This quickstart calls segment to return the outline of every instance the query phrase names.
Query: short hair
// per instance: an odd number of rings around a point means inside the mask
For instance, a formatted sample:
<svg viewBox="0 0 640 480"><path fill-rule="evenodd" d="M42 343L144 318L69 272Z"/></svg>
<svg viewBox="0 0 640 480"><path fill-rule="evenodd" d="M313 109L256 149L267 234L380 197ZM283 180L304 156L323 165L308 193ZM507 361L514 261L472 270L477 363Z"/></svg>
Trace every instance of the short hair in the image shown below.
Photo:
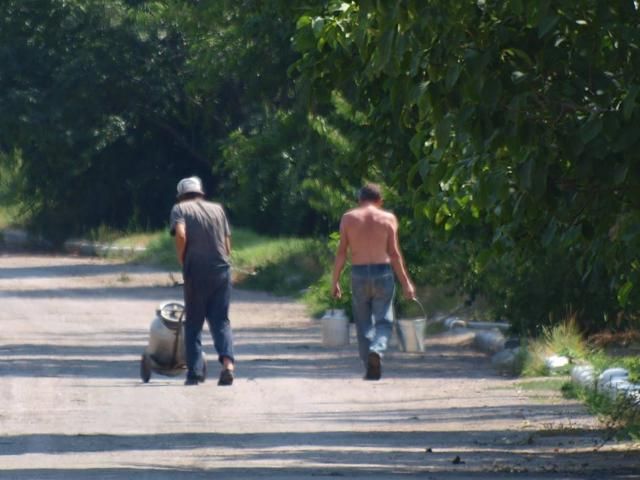
<svg viewBox="0 0 640 480"><path fill-rule="evenodd" d="M376 202L382 200L382 193L381 188L378 184L372 183L368 183L362 187L359 191L358 196L358 201L369 201Z"/></svg>

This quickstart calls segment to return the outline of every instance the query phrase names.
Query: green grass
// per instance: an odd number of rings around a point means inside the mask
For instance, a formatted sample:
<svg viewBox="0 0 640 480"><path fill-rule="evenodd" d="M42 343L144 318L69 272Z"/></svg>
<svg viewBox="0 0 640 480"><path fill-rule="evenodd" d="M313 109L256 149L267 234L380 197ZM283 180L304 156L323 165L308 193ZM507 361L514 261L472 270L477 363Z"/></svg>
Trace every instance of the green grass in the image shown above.
<svg viewBox="0 0 640 480"><path fill-rule="evenodd" d="M243 288L262 290L281 295L296 295L316 281L322 274L321 260L323 247L317 240L292 237L270 237L258 234L247 229L238 228L233 230L232 243L232 255L233 275L235 282ZM135 256L134 261L158 266L171 270L178 270L179 266L176 258L174 239L167 231L144 233L120 234L104 229L98 229L93 235L93 239L123 247L146 247L146 251Z"/></svg>
<svg viewBox="0 0 640 480"><path fill-rule="evenodd" d="M238 229L234 232L232 254L232 264L237 270L235 274L242 282L242 286L246 288L263 290L282 295L296 295L300 294L320 278L323 272L322 255L324 246L316 240L286 237L274 238L259 236L250 231ZM254 275L245 273L254 271Z"/></svg>
<svg viewBox="0 0 640 480"><path fill-rule="evenodd" d="M0 208L0 229L3 229L9 226L11 222L11 218L8 212L5 208Z"/></svg>
<svg viewBox="0 0 640 480"><path fill-rule="evenodd" d="M19 208L16 206L0 206L0 230L11 226L15 224L17 220L19 212Z"/></svg>
<svg viewBox="0 0 640 480"><path fill-rule="evenodd" d="M544 377L552 373L566 375L574 364L582 362L592 364L597 375L606 369L616 367L623 367L630 371L631 382L638 383L640 379L640 358L636 355L615 356L608 355L601 349L592 348L586 341L576 325L575 318L570 317L566 322L544 329L540 338L530 341L523 371L524 376ZM600 417L613 436L640 439L640 409L638 405L634 407L625 399L612 400L592 390L587 390L556 376L523 381L517 385L524 390L534 391L539 390L561 390L565 397L579 400L586 405L590 412ZM568 356L571 362L566 368L549 372L544 362L545 358L552 354Z"/></svg>
<svg viewBox="0 0 640 480"><path fill-rule="evenodd" d="M625 439L631 439L635 441L640 441L640 406L631 404L628 400L621 398L613 400L606 396L600 394L593 390L589 390L582 388L571 382L567 382L561 387L562 393L565 398L578 400L587 406L590 413L599 417L606 427L609 432L610 438Z"/></svg>
<svg viewBox="0 0 640 480"><path fill-rule="evenodd" d="M540 337L529 342L527 348L528 352L524 362L523 371L523 375L528 376L544 376L550 373L545 363L545 359L549 356L554 355L559 355L568 357L572 363L573 362L587 359L593 353L588 347L581 332L579 330L574 317L569 317L566 321L557 325L549 327L545 327ZM568 373L565 369L554 373Z"/></svg>
<svg viewBox="0 0 640 480"><path fill-rule="evenodd" d="M531 380L523 381L516 384L516 386L524 391L559 391L563 386L566 382L566 377L564 378L539 378Z"/></svg>
<svg viewBox="0 0 640 480"><path fill-rule="evenodd" d="M560 394L561 390L566 383L568 377L565 376L561 378L557 377L548 377L526 378L516 383L515 387L525 393L528 399L539 403L552 404L560 402L561 398ZM510 389L513 387L510 386L503 389Z"/></svg>

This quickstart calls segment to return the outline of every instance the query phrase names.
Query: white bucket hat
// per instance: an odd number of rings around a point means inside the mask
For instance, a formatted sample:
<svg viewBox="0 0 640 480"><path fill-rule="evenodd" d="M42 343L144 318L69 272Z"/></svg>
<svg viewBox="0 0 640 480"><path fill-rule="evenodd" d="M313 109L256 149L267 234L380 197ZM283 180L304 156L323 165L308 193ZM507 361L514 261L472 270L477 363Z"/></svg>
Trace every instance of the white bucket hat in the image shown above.
<svg viewBox="0 0 640 480"><path fill-rule="evenodd" d="M196 176L191 177L185 178L179 181L177 185L177 198L190 193L195 193L205 195L202 187L202 183L200 178Z"/></svg>

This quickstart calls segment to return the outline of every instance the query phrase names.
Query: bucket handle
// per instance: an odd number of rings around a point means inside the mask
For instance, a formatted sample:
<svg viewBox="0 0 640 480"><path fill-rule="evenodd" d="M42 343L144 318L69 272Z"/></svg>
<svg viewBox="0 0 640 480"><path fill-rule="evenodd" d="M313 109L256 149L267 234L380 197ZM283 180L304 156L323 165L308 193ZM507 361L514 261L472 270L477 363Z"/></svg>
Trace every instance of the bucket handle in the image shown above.
<svg viewBox="0 0 640 480"><path fill-rule="evenodd" d="M427 320L427 315L425 310L423 306L419 300L415 297L412 300L417 304L425 320Z"/></svg>

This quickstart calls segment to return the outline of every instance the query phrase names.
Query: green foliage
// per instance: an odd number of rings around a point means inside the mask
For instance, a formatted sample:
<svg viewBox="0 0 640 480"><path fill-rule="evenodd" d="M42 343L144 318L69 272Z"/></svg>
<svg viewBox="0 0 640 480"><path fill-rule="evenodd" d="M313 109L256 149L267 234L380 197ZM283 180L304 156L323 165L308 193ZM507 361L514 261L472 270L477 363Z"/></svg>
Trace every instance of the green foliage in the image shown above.
<svg viewBox="0 0 640 480"><path fill-rule="evenodd" d="M517 387L525 391L546 391L550 390L557 391L561 389L567 381L561 378L542 378L544 379L539 379L523 381L518 383Z"/></svg>
<svg viewBox="0 0 640 480"><path fill-rule="evenodd" d="M350 282L351 272L350 263L345 264L340 280L340 285L343 296L339 299L334 298L332 293L332 277L334 261L334 255L336 251L339 240L339 234L335 231L330 237L323 255L319 256L323 269L324 275L308 289L304 296L304 300L313 316L319 316L328 309L343 309L350 318L352 314L352 295Z"/></svg>
<svg viewBox="0 0 640 480"><path fill-rule="evenodd" d="M629 371L629 381L633 383L640 384L640 357L636 356L623 357L625 358L620 359L621 366Z"/></svg>
<svg viewBox="0 0 640 480"><path fill-rule="evenodd" d="M640 244L640 213L637 193L640 182L638 75L640 68L640 14L632 1L608 3L589 1L519 2L374 2L369 0L360 2L329 1L323 9L313 8L299 20L295 42L302 56L295 66L300 75L300 91L310 91L309 100L315 109L326 108L332 95L343 97L365 118L353 122L349 136L356 146L352 165L356 170L372 164L399 193L412 219L410 230L424 245L413 245L411 257L432 263L431 246L443 251L450 246L457 273L444 272L464 290L481 293L492 300L496 314L518 319L517 329L535 332L541 322L555 323L569 304L578 310L581 323L590 329L636 321L640 307L640 267L636 253Z"/></svg>
<svg viewBox="0 0 640 480"><path fill-rule="evenodd" d="M335 229L341 213L352 204L355 189L365 178L388 185L387 204L401 218L400 240L417 283L446 285L452 292L487 299L493 318L513 318L515 331L539 334L543 326L558 323L568 308L574 308L582 329L621 328L640 320L640 206L637 193L640 187L640 15L634 1L600 2L589 0L448 2L443 0L388 2L248 0L229 2L47 0L39 2L0 1L0 205L9 202L30 218L32 227L59 239L105 226L126 232L164 225L178 178L199 174L210 192L223 201L235 223L273 234L326 233Z"/></svg>
<svg viewBox="0 0 640 480"><path fill-rule="evenodd" d="M146 247L145 252L139 255L136 260L142 262L174 270L180 269L177 259L175 247L175 240L170 235L168 231L163 230L150 237Z"/></svg>
<svg viewBox="0 0 640 480"><path fill-rule="evenodd" d="M544 327L539 338L533 339L527 346L527 353L522 371L525 376L544 376L550 373L545 363L545 359L552 355L559 355L568 357L570 360L569 369L571 364L581 360L586 360L592 353L585 340L576 323L575 317L569 315L569 318L553 326ZM568 373L567 371L561 370L553 373Z"/></svg>
<svg viewBox="0 0 640 480"><path fill-rule="evenodd" d="M134 7L122 1L107 2L50 0L42 2L25 2L9 0L0 5L0 59L4 66L0 78L0 150L8 153L18 148L21 152L20 181L14 197L29 209L33 227L52 237L62 238L78 231L104 224L123 227L136 217L141 225L165 219L171 200L166 194L173 191L178 169L165 160L176 152L171 135L167 135L166 122L186 100L176 89L176 70L182 62L181 43L178 32L163 21L165 6L159 2L140 2Z"/></svg>
<svg viewBox="0 0 640 480"><path fill-rule="evenodd" d="M234 228L232 239L232 271L234 280L241 288L258 289L281 295L297 295L318 279L323 272L319 260L325 253L324 247L315 240L292 237L268 237L243 228ZM152 235L129 235L114 242L121 245L146 245L146 251L136 257L135 261L157 265L172 270L179 269L175 252L175 241L166 230Z"/></svg>
<svg viewBox="0 0 640 480"><path fill-rule="evenodd" d="M271 235L294 234L306 235L329 231L331 219L325 211L317 212L309 202L309 189L304 185L308 179L334 177L332 166L336 148L325 142L322 133L314 130L313 123L296 98L295 86L287 71L298 55L291 46L291 36L295 33L297 13L305 2L264 1L249 0L242 2L201 2L182 23L190 39L187 66L190 76L187 91L204 103L216 101L208 107L228 114L221 129L225 133L215 146L218 158L212 165L215 176L219 179L216 194L225 199L234 222Z"/></svg>
<svg viewBox="0 0 640 480"><path fill-rule="evenodd" d="M307 181L315 175L319 176L324 164L314 158L314 150L308 148L310 131L305 130L306 117L280 111L272 117L263 118L264 123L246 133L240 130L232 133L225 143L223 150L223 165L221 171L227 179L220 192L223 198L228 198L228 205L233 217L263 233L276 234L287 232L306 234L312 233L318 229L326 230L328 223L327 216L312 210L309 205L308 193L311 189Z"/></svg>
<svg viewBox="0 0 640 480"><path fill-rule="evenodd" d="M614 400L591 389L584 389L571 382L567 382L561 388L563 394L566 398L579 400L586 405L591 413L599 416L609 431L609 438L626 439L632 439L637 442L640 438L640 412L639 405L627 399L620 397Z"/></svg>
<svg viewBox="0 0 640 480"><path fill-rule="evenodd" d="M218 2L135 1L51 0L32 2L12 0L0 3L0 55L0 166L13 151L23 153L15 197L30 213L32 227L58 240L105 225L120 230L160 227L165 221L179 177L196 174L203 178L207 190L230 201L232 217L239 223L272 233L327 231L325 215L316 215L305 199L302 182L328 166L331 152L307 124L306 114L294 116L295 90L286 70L297 56L290 44L299 2L268 1ZM262 193L256 196L254 186Z"/></svg>
<svg viewBox="0 0 640 480"><path fill-rule="evenodd" d="M605 353L605 351L600 350L589 356L589 362L594 366L595 370L599 373L609 368L626 368L629 372L629 381L633 383L640 383L640 358L636 355L631 355L615 356Z"/></svg>
<svg viewBox="0 0 640 480"><path fill-rule="evenodd" d="M255 289L272 292L277 295L290 295L299 296L311 285L318 281L323 272L322 267L318 259L318 253L322 251L322 247L315 240L281 239L268 250L275 250L268 255L260 254L254 249L247 249L241 250L238 256L234 256L234 264L246 265L243 269L251 268L255 275L246 277L241 283L243 288ZM243 261L237 260L240 256L247 259ZM261 257L265 258L263 262L257 261ZM255 258L251 255L255 252ZM239 272L241 277L243 272Z"/></svg>

